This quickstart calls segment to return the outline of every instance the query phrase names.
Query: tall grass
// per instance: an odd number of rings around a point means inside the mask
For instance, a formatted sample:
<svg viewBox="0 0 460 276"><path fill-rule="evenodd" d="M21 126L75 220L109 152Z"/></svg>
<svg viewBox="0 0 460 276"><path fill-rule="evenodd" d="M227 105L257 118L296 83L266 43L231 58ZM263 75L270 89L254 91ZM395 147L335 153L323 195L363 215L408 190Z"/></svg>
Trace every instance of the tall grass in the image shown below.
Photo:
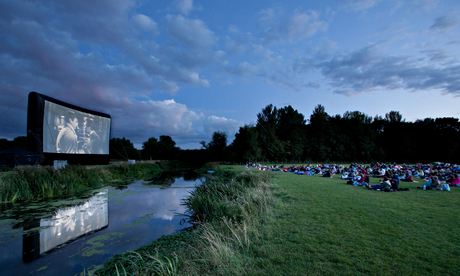
<svg viewBox="0 0 460 276"><path fill-rule="evenodd" d="M166 170L173 169L177 169L177 165L174 165L170 162L162 163L140 163L131 165L125 164L89 167L81 166L69 166L61 170L55 170L50 167L23 167L17 168L11 171L0 173L0 203L10 203L57 198L63 198L78 195L89 190L105 186L110 184L115 185L125 184L137 179L147 179L155 176Z"/></svg>
<svg viewBox="0 0 460 276"><path fill-rule="evenodd" d="M110 275L119 273L123 275L194 275L209 274L216 275L243 274L247 271L248 261L248 254L254 241L260 238L260 226L271 206L272 198L268 183L269 175L251 172L231 172L218 170L215 175L209 178L202 186L198 187L184 203L189 209L191 213L190 218L195 227L176 235L164 238L136 251L117 256L95 274Z"/></svg>

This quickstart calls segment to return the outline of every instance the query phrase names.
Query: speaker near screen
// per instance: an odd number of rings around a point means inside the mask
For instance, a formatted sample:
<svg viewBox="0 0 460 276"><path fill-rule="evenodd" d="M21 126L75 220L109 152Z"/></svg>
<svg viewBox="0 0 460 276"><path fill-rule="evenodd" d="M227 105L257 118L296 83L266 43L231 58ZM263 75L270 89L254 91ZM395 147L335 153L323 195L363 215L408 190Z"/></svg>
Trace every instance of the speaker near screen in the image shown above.
<svg viewBox="0 0 460 276"><path fill-rule="evenodd" d="M28 104L28 136L33 148L35 152L42 154L43 163L51 164L55 160L66 160L70 163L89 164L104 164L109 162L109 145L111 125L111 119L110 115L76 106L41 94L36 92L30 92Z"/></svg>

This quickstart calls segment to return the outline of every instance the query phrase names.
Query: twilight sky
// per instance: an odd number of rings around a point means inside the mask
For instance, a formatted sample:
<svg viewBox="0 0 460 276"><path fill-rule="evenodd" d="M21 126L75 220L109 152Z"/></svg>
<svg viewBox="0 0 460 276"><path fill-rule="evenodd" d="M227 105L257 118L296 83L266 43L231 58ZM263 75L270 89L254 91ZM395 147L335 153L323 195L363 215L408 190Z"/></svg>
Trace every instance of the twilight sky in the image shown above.
<svg viewBox="0 0 460 276"><path fill-rule="evenodd" d="M112 114L112 137L127 137L138 146L150 136L169 135L183 148L199 148L201 139L208 142L213 131L226 131L231 142L239 126L255 122L257 113L266 105L271 103L279 107L290 104L308 118L316 104L322 104L331 115L357 110L372 116L384 114L392 110L400 111L407 121L430 117L460 117L460 0L364 0L337 1L273 0L176 0L136 1L132 0L64 1L59 0L37 1L0 0L0 137L10 138L26 134L27 92L35 91L84 107Z"/></svg>

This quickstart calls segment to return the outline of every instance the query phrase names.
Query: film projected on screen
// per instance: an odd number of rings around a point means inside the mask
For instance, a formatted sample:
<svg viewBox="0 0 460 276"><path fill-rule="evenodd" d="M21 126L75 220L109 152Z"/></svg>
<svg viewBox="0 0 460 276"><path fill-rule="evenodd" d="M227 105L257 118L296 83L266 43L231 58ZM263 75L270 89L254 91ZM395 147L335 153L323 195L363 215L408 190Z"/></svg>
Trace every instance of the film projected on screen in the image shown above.
<svg viewBox="0 0 460 276"><path fill-rule="evenodd" d="M102 117L68 108L45 100L43 124L43 152L50 153L81 154L109 154L110 122L110 118Z"/></svg>

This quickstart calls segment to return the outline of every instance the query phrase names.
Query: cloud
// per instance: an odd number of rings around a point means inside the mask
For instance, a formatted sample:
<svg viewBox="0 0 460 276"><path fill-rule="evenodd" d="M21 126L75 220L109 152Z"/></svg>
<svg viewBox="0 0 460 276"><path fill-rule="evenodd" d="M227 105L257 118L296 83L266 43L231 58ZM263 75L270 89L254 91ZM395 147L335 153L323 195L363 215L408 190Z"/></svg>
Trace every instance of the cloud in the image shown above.
<svg viewBox="0 0 460 276"><path fill-rule="evenodd" d="M235 66L231 66L227 67L228 72L229 72L236 75L243 76L250 76L258 74L259 70L258 66L257 66L246 61L242 61L244 62L241 62Z"/></svg>
<svg viewBox="0 0 460 276"><path fill-rule="evenodd" d="M434 21L434 22L430 27L431 30L445 30L450 28L456 25L457 24L457 20L455 17L445 15L447 16L443 16L437 17Z"/></svg>
<svg viewBox="0 0 460 276"><path fill-rule="evenodd" d="M312 11L307 12L298 12L293 15L290 20L288 27L288 36L291 40L298 37L309 37L317 32L325 29L327 24L319 19L319 13Z"/></svg>
<svg viewBox="0 0 460 276"><path fill-rule="evenodd" d="M291 14L286 14L279 10L271 9L265 9L259 12L258 21L263 30L263 34L265 42L277 41L286 42L292 42L308 38L318 32L323 31L327 28L327 23L320 19L319 13L315 11L297 11Z"/></svg>
<svg viewBox="0 0 460 276"><path fill-rule="evenodd" d="M128 0L104 0L91 2L91 4L85 1L64 1L54 0L49 3L43 3L37 2L37 6L46 12L48 16L44 18L42 24L66 32L75 39L80 40L86 40L91 42L104 43L113 43L117 44L124 40L127 33L131 32L128 14L135 5L134 1Z"/></svg>
<svg viewBox="0 0 460 276"><path fill-rule="evenodd" d="M178 93L183 85L209 87L211 82L202 75L205 68L226 53L213 49L215 36L202 21L181 16L166 16L162 25L170 30L162 33L155 19L134 10L136 6L132 1L122 0L108 1L102 0L90 5L82 1L54 1L42 2L4 1L0 3L0 26L2 41L0 48L0 111L2 117L1 135L9 138L26 134L27 92L37 91L70 103L111 114L113 118L114 137L124 136L141 143L150 136L172 135L180 145L181 141L196 144L210 135L209 131L217 124L206 119L214 114L197 113L184 105L171 100L165 101L148 101L157 91ZM167 43L160 45L144 32L159 34Z"/></svg>
<svg viewBox="0 0 460 276"><path fill-rule="evenodd" d="M189 147L199 147L199 142L203 140L208 141L214 131L223 131L230 135L235 133L240 124L236 121L228 118L214 115L209 115L192 110L184 104L178 103L172 99L167 100L157 101L150 100L144 101L138 101L130 100L122 104L113 114L113 120L117 122L117 126L113 128L115 137L121 136L120 134L126 135L135 143L140 144L145 141L150 137L158 137L161 135L170 135L179 145Z"/></svg>
<svg viewBox="0 0 460 276"><path fill-rule="evenodd" d="M213 32L208 29L204 22L198 19L192 19L186 18L180 15L167 15L168 25L168 29L171 34L175 38L185 46L194 48L209 47L213 45L215 41L215 37Z"/></svg>
<svg viewBox="0 0 460 276"><path fill-rule="evenodd" d="M158 27L156 22L149 17L143 14L135 14L137 15L133 16L133 20L139 25L139 27L146 31L150 32L155 33L158 31Z"/></svg>
<svg viewBox="0 0 460 276"><path fill-rule="evenodd" d="M206 118L204 122L204 129L205 133L210 134L216 131L218 131L225 132L228 136L229 140L231 141L238 128L241 124L234 120L229 118L212 115Z"/></svg>
<svg viewBox="0 0 460 276"><path fill-rule="evenodd" d="M176 7L179 13L186 15L190 13L193 8L193 0L177 0L176 3Z"/></svg>
<svg viewBox="0 0 460 276"><path fill-rule="evenodd" d="M433 60L428 57L424 60L407 56L385 56L379 53L376 46L369 46L347 54L337 55L316 63L315 65L334 88L336 93L349 94L368 92L378 89L405 89L413 91L432 89L445 93L460 96L460 63L456 62L442 63L433 63Z"/></svg>

